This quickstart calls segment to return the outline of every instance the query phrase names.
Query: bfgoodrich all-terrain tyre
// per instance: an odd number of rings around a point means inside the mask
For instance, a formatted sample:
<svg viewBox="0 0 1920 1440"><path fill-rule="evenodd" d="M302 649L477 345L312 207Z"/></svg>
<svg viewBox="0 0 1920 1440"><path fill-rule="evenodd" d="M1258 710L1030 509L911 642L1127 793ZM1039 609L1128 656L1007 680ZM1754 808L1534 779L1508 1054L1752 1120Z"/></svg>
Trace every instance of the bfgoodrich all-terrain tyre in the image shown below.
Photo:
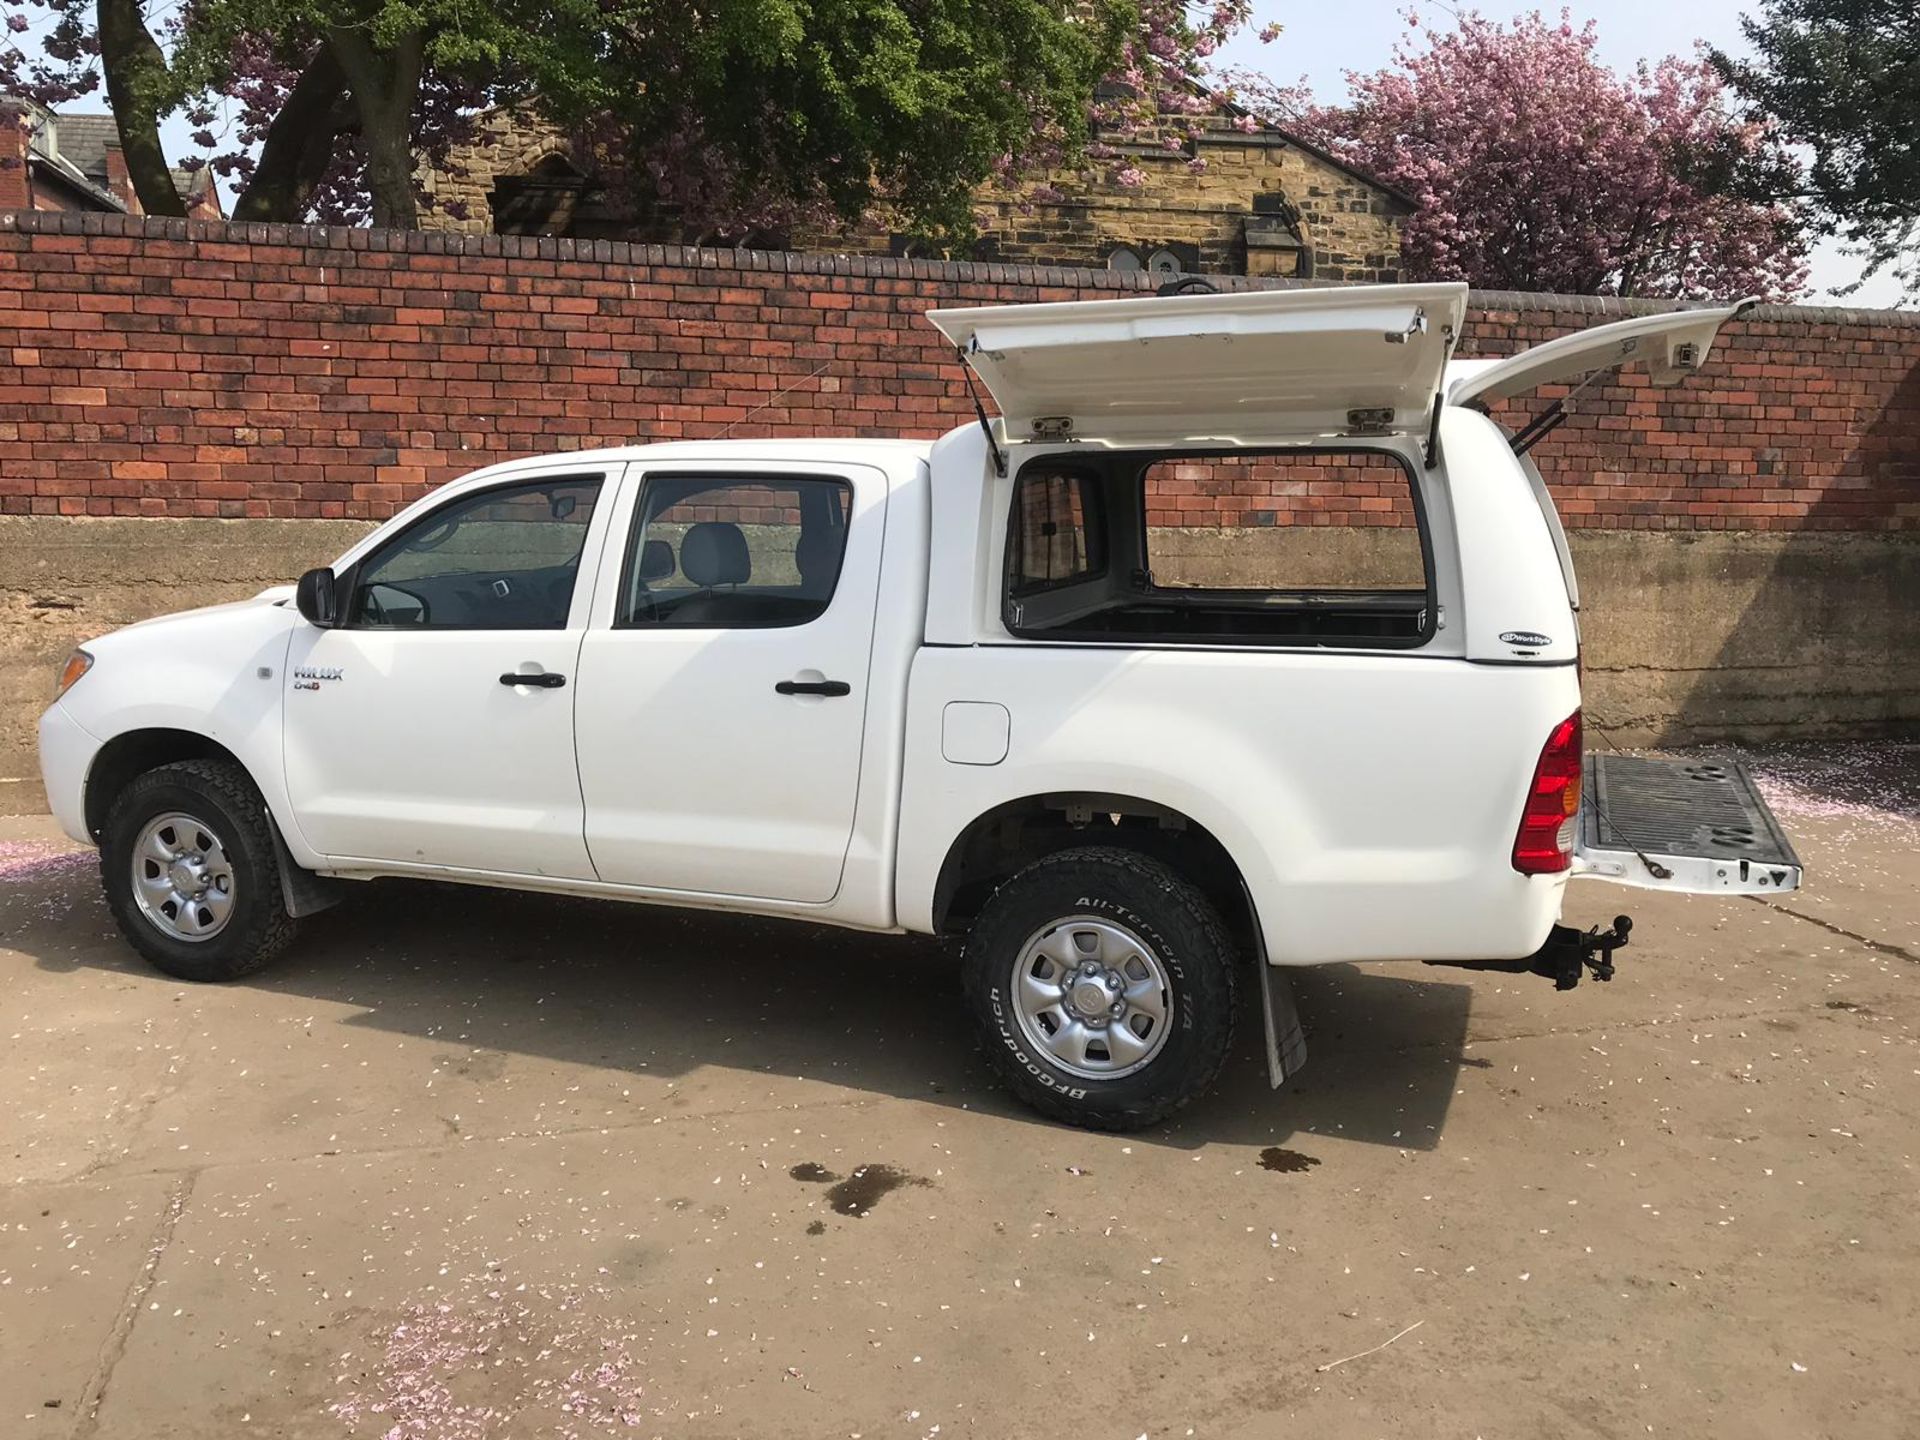
<svg viewBox="0 0 1920 1440"><path fill-rule="evenodd" d="M1212 1085L1229 1051L1234 1015L1235 946L1219 915L1198 888L1157 860L1121 848L1091 847L1057 853L1037 861L999 887L966 937L963 965L966 995L985 1031L990 1061L1017 1096L1041 1113L1077 1126L1110 1130L1138 1129L1167 1117Z"/></svg>
<svg viewBox="0 0 1920 1440"><path fill-rule="evenodd" d="M276 850L264 801L244 770L229 761L193 760L164 765L134 778L112 803L100 849L103 885L114 920L132 947L162 972L189 981L228 981L261 969L292 940L296 922L285 913Z"/></svg>

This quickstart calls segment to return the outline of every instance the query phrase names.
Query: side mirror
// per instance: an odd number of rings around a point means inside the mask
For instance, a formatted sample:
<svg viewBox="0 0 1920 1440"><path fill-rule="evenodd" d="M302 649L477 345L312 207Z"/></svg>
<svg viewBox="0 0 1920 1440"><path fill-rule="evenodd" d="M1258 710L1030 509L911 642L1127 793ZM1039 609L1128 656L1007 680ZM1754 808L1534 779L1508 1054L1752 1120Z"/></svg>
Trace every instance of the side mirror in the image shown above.
<svg viewBox="0 0 1920 1440"><path fill-rule="evenodd" d="M671 577L677 569L677 562L671 543L661 539L649 539L644 543L640 560L640 578L644 584Z"/></svg>
<svg viewBox="0 0 1920 1440"><path fill-rule="evenodd" d="M341 623L338 607L336 576L332 568L322 567L306 571L297 582L295 598L296 608L304 619L319 628L333 628Z"/></svg>

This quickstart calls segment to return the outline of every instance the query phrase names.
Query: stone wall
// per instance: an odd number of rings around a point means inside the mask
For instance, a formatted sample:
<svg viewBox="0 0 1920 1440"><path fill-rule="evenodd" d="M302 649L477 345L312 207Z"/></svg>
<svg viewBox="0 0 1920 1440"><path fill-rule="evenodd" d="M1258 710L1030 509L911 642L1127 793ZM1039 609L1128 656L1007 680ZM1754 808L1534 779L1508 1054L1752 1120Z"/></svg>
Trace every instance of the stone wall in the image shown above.
<svg viewBox="0 0 1920 1440"><path fill-rule="evenodd" d="M1059 172L1010 190L986 188L976 208L985 252L996 259L1100 268L1112 264L1121 252L1144 265L1160 252L1173 255L1183 272L1389 283L1400 279L1400 230L1412 204L1279 130L1242 131L1220 122L1207 127L1191 150L1137 149L1123 157L1140 178L1137 185L1120 185L1110 170Z"/></svg>
<svg viewBox="0 0 1920 1440"><path fill-rule="evenodd" d="M1262 127L1249 130L1218 116L1176 150L1157 145L1128 145L1111 161L1049 172L1015 186L983 185L977 197L978 258L1043 265L1150 268L1156 256L1174 261L1181 273L1390 282L1400 278L1400 229L1413 203L1284 131ZM583 143L523 107L497 109L482 117L475 142L454 149L444 167L423 167L419 178L433 201L421 222L429 228L464 234L512 233L661 242L693 239L667 217L637 216L590 181L606 169L603 156L583 152ZM858 226L810 231L788 237L803 252L894 255L905 246L880 213ZM540 180L544 169L559 183L535 190L553 207L544 224L529 231L522 214L496 215L492 206L498 181ZM1125 168L1138 182L1124 185L1114 177Z"/></svg>

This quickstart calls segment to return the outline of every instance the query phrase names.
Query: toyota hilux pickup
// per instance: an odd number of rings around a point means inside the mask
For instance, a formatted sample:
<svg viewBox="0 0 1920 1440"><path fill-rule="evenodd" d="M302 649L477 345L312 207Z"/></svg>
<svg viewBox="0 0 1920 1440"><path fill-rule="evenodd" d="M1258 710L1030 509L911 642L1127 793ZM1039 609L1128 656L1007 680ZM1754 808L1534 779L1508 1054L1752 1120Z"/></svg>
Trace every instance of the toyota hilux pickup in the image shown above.
<svg viewBox="0 0 1920 1440"><path fill-rule="evenodd" d="M1259 985L1275 1084L1305 1058L1285 979L1289 966L1411 960L1607 976L1627 925L1581 933L1559 923L1570 877L1697 892L1773 893L1800 883L1793 849L1737 764L1588 754L1582 742L1577 589L1554 504L1527 450L1568 412L1564 394L1511 434L1487 413L1542 386L1579 387L1626 367L1665 387L1697 373L1737 306L1628 318L1494 361L1453 359L1467 315L1463 285L1425 284L1165 296L938 311L928 317L964 359L978 417L936 440L763 439L626 446L498 463L433 491L292 588L129 626L75 652L39 729L45 789L66 832L98 848L107 903L131 946L169 976L216 982L257 971L350 882L396 876L729 911L956 940L964 994L999 1077L1038 1111L1073 1124L1118 1129L1156 1123L1209 1086L1228 1054L1238 986Z"/></svg>

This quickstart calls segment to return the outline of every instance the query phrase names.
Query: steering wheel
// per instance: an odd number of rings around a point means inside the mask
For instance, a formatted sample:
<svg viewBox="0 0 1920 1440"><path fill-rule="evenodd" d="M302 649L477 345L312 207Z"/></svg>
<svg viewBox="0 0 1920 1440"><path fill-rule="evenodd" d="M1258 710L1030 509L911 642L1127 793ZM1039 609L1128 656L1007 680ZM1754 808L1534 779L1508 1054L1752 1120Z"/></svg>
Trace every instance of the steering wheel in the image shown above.
<svg viewBox="0 0 1920 1440"><path fill-rule="evenodd" d="M418 538L407 540L407 548L422 551L433 551L444 546L463 525L463 517L455 516L446 520L440 525L426 531Z"/></svg>

